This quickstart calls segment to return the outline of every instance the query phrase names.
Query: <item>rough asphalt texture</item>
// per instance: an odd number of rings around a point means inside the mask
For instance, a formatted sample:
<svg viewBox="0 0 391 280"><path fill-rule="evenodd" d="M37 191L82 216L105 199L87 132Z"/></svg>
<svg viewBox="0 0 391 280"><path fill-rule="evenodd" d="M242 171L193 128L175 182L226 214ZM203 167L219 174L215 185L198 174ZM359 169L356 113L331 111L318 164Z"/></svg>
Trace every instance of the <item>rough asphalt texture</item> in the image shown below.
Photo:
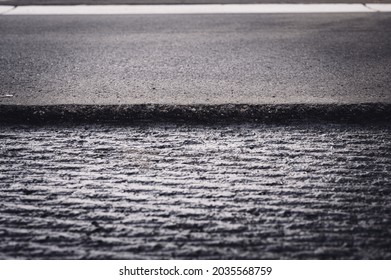
<svg viewBox="0 0 391 280"><path fill-rule="evenodd" d="M0 16L0 104L44 105L49 104L215 104L238 103L246 104L337 103L357 104L364 102L391 103L391 35L391 14L361 14L309 14L291 15L287 14L233 15L138 15L116 16Z"/></svg>
<svg viewBox="0 0 391 280"><path fill-rule="evenodd" d="M166 125L128 126L3 126L0 130L0 258L89 259L175 258L248 259L318 259L391 259L391 127L387 125L362 126L330 125L302 125L269 125L214 126Z"/></svg>

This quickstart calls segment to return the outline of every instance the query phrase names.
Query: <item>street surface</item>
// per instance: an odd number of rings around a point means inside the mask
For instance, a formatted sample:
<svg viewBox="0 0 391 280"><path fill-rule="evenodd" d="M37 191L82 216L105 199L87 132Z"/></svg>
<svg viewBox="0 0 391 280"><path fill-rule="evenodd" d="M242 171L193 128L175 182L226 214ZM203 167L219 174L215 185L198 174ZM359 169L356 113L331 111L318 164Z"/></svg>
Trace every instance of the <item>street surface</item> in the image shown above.
<svg viewBox="0 0 391 280"><path fill-rule="evenodd" d="M391 13L370 12L361 13L291 14L94 15L0 15L0 259L347 259L391 259L391 86ZM92 1L22 1L0 1L3 5L92 3ZM93 4L137 3L137 0L98 0ZM14 12L19 8L8 7L1 13ZM151 0L142 3L174 3ZM228 1L208 1L208 3L232 3ZM179 2L203 3L199 0Z"/></svg>
<svg viewBox="0 0 391 280"><path fill-rule="evenodd" d="M355 104L364 102L377 103L391 103L391 35L391 13L352 13L348 14L255 14L200 15L48 16L0 16L0 96L0 104L46 105L51 104L137 104L149 103L168 104L215 104L238 103L250 104L335 103Z"/></svg>
<svg viewBox="0 0 391 280"><path fill-rule="evenodd" d="M189 259L313 259L391 259L391 127L387 125L295 125L283 126L269 125L199 126L168 125L104 126L4 126L0 128L0 258L77 259L166 259L170 258Z"/></svg>

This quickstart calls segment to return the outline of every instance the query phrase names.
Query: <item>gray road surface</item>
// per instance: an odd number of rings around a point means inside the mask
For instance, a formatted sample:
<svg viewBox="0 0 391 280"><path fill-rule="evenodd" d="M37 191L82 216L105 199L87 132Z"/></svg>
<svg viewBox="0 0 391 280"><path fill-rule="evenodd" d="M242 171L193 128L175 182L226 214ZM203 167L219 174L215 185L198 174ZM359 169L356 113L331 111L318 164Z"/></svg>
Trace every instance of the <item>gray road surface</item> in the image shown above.
<svg viewBox="0 0 391 280"><path fill-rule="evenodd" d="M81 259L183 258L188 259L303 259L391 259L391 129L390 125L362 126L330 125L301 125L284 126L266 125L215 126L163 125L133 126L0 126L0 258Z"/></svg>
<svg viewBox="0 0 391 280"><path fill-rule="evenodd" d="M390 259L391 193L391 129L389 124L353 125L303 123L283 125L264 125L256 124L199 126L186 124L106 125L0 126L0 258L87 259L177 258L190 259L303 259ZM155 119L201 118L215 121L227 115L229 119L281 117L288 120L305 112L323 119L367 119L368 114L381 120L390 110L391 99L389 71L391 64L390 14L264 15L56 16L0 16L0 121L6 120L78 120L81 115L88 119L114 119L122 115L128 120L150 114ZM128 104L128 106L58 106L54 107L2 106L5 104L21 105L80 104ZM219 104L207 114L198 114L214 104ZM181 106L177 104L205 104L199 107ZM222 105L227 103L242 103L255 105ZM130 106L150 102L157 105ZM356 105L362 102L375 103L371 105Z"/></svg>
<svg viewBox="0 0 391 280"><path fill-rule="evenodd" d="M391 103L391 38L388 33L391 28L391 14L366 13L362 14L312 14L292 15L286 14L230 15L155 15L101 16L0 16L0 104L134 104L143 103L176 104L212 104L235 103L259 104L304 103L353 103L368 102Z"/></svg>

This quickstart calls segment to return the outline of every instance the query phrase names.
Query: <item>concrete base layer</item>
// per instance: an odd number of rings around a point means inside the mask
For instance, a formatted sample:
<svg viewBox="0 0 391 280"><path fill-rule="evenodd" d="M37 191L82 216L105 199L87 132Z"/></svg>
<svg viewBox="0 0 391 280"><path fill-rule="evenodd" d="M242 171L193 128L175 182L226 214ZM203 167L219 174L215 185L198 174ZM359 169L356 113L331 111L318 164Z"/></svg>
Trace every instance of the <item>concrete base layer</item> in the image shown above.
<svg viewBox="0 0 391 280"><path fill-rule="evenodd" d="M132 126L85 125L75 126L3 126L0 130L1 147L0 156L0 258L68 259L153 259L198 259L391 259L391 125L215 125L211 126L160 124L162 125Z"/></svg>

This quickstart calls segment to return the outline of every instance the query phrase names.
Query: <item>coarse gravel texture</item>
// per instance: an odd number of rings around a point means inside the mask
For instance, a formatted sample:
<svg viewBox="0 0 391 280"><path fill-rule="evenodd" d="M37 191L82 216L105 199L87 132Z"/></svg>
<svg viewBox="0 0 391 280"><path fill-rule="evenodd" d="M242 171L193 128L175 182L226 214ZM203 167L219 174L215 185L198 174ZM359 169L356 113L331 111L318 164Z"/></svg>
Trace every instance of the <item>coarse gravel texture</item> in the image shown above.
<svg viewBox="0 0 391 280"><path fill-rule="evenodd" d="M391 126L386 124L360 125L324 124L257 125L253 124L204 126L168 124L120 125L104 125L0 126L0 259L264 259L391 259Z"/></svg>

